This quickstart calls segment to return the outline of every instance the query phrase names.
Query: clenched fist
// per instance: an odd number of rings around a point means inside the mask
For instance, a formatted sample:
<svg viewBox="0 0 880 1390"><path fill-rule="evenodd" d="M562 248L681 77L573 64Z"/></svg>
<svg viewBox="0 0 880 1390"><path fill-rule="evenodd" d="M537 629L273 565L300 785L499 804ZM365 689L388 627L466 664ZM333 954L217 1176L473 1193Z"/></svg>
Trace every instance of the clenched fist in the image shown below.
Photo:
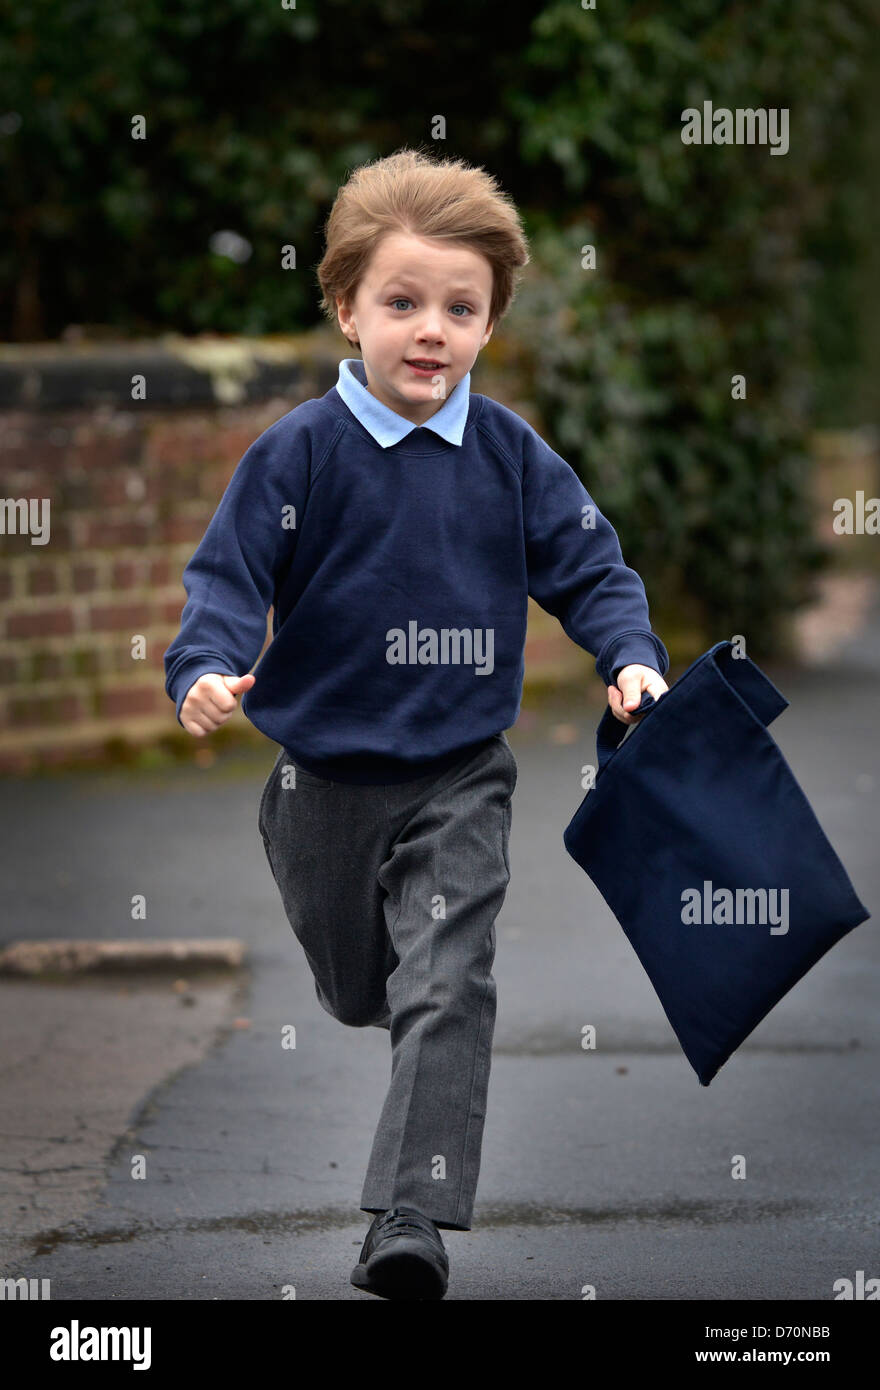
<svg viewBox="0 0 880 1390"><path fill-rule="evenodd" d="M180 722L185 729L198 738L214 731L226 722L236 707L236 695L248 691L255 682L255 676L251 674L235 677L223 674L208 673L203 675L191 686L181 707Z"/></svg>
<svg viewBox="0 0 880 1390"><path fill-rule="evenodd" d="M646 689L657 701L669 688L658 671L653 668L640 664L628 664L618 672L616 685L607 687L609 705L615 718L626 724L637 723L643 716L646 711L639 714L635 712Z"/></svg>

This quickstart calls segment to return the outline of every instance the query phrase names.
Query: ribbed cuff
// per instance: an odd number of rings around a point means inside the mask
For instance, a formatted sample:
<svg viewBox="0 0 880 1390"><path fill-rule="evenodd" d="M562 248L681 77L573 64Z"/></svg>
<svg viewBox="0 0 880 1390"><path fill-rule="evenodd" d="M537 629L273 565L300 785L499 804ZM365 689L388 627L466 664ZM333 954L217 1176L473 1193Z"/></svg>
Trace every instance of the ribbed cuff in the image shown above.
<svg viewBox="0 0 880 1390"><path fill-rule="evenodd" d="M617 672L625 666L632 664L641 664L657 670L663 677L669 668L669 657L665 646L656 634L643 630L629 630L616 635L605 643L596 658L596 671L606 686L615 685Z"/></svg>

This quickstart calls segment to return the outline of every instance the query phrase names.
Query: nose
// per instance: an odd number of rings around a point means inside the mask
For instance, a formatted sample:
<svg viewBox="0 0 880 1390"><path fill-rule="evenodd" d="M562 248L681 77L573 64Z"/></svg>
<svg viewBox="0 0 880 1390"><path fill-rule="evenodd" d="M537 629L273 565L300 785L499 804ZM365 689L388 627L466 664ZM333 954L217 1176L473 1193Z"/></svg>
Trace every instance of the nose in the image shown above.
<svg viewBox="0 0 880 1390"><path fill-rule="evenodd" d="M427 309L424 313L418 325L416 336L419 342L445 343L445 337L441 310Z"/></svg>

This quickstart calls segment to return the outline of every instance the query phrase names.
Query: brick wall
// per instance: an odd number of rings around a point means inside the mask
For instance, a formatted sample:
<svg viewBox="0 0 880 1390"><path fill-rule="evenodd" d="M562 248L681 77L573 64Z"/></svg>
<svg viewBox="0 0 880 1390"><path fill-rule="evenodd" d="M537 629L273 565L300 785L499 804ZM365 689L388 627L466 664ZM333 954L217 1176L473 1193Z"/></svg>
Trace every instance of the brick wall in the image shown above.
<svg viewBox="0 0 880 1390"><path fill-rule="evenodd" d="M241 456L263 429L304 399L322 394L334 384L345 344L316 335L285 340L163 340L159 343L123 343L87 348L44 345L3 349L0 358L0 527L4 501L49 502L49 541L39 545L18 519L0 538L0 772L21 772L74 760L97 761L155 741L203 746L180 727L164 687L163 653L177 632L186 595L180 578ZM555 620L537 611L530 663L535 678L592 671L592 660L567 640ZM263 738L239 711L220 733ZM145 378L146 400L132 400L132 379ZM143 638L144 659L133 656L133 640Z"/></svg>
<svg viewBox="0 0 880 1390"><path fill-rule="evenodd" d="M162 339L158 342L0 347L0 773L15 773L72 761L98 761L158 742L200 757L205 745L182 730L164 687L164 652L177 632L186 595L180 578L243 452L266 427L301 401L322 394L334 384L344 345L338 337L319 332L282 339ZM874 496L880 484L876 434L857 432L815 437L817 531L829 542L832 499L861 487ZM530 601L526 690L572 678L582 681L586 697L605 702L590 656L568 640L558 623ZM473 387L501 400L540 428L526 401L509 395L516 373L488 353ZM41 502L49 501L49 541L43 545L3 521L7 501L35 504L33 531L39 528ZM867 550L876 564L877 538L838 539L836 551L863 565ZM210 743L243 737L264 740L239 710ZM147 399L132 399L133 383L143 379ZM136 637L144 640L144 659L132 656ZM670 649L674 663L698 654Z"/></svg>

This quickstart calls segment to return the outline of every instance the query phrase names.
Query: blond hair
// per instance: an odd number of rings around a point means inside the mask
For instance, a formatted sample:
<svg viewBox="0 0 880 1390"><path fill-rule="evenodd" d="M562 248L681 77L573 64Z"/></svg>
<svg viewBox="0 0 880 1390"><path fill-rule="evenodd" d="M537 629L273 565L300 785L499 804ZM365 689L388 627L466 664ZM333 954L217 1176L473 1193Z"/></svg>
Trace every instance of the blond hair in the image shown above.
<svg viewBox="0 0 880 1390"><path fill-rule="evenodd" d="M483 255L491 265L493 283L488 322L495 325L510 308L520 277L518 271L529 262L528 245L516 206L492 175L457 158L437 159L414 148L402 148L394 154L357 167L337 194L325 226L326 250L316 272L322 295L319 307L333 324L337 324L336 297L350 307L371 258L383 236L397 231L456 242Z"/></svg>

